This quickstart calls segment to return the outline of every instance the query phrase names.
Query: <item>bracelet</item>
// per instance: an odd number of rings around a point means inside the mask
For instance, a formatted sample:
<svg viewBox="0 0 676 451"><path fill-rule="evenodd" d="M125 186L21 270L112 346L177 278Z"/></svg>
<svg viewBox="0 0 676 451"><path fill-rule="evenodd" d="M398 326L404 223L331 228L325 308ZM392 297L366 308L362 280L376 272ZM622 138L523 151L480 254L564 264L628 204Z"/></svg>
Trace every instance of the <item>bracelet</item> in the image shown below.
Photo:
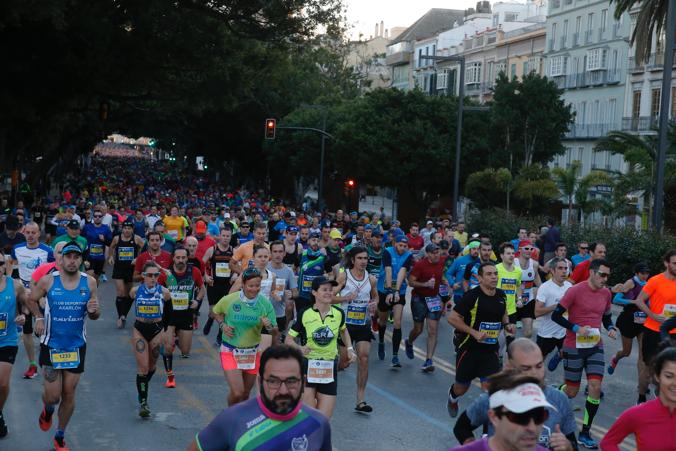
<svg viewBox="0 0 676 451"><path fill-rule="evenodd" d="M44 317L40 317L35 319L36 322L41 320L44 321Z"/></svg>
<svg viewBox="0 0 676 451"><path fill-rule="evenodd" d="M347 348L349 352L350 351L354 351L353 347L351 346Z"/></svg>
<svg viewBox="0 0 676 451"><path fill-rule="evenodd" d="M577 332L580 328L581 327L576 324L574 324L571 329L574 333L578 333Z"/></svg>

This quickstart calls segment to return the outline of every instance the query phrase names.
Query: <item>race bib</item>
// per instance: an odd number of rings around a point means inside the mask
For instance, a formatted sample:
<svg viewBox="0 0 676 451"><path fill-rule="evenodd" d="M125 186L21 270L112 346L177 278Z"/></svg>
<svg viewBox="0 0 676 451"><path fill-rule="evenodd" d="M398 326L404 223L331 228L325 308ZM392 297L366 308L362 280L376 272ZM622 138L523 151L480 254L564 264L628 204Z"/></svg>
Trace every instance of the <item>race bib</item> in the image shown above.
<svg viewBox="0 0 676 451"><path fill-rule="evenodd" d="M313 282L314 278L313 276L303 276L302 285L303 289L306 290L311 290L312 284L312 280Z"/></svg>
<svg viewBox="0 0 676 451"><path fill-rule="evenodd" d="M256 360L257 348L249 348L245 349L235 348L233 351L233 355L236 361L237 365L237 369L244 370L248 370L255 369L256 365Z"/></svg>
<svg viewBox="0 0 676 451"><path fill-rule="evenodd" d="M364 304L352 302L347 306L346 323L347 324L362 326L367 323L367 304Z"/></svg>
<svg viewBox="0 0 676 451"><path fill-rule="evenodd" d="M633 317L634 315L634 323L639 324L644 324L644 323L647 318L647 314L641 311L635 311Z"/></svg>
<svg viewBox="0 0 676 451"><path fill-rule="evenodd" d="M333 374L334 362L325 360L314 360L312 359L308 361L307 383L326 384L332 383L334 380Z"/></svg>
<svg viewBox="0 0 676 451"><path fill-rule="evenodd" d="M179 311L183 310L187 310L189 305L189 297L187 292L172 292L171 294L172 306L173 310L177 310Z"/></svg>
<svg viewBox="0 0 676 451"><path fill-rule="evenodd" d="M118 251L118 259L121 261L132 261L134 257L134 248L130 247L120 247Z"/></svg>
<svg viewBox="0 0 676 451"><path fill-rule="evenodd" d="M432 313L441 311L442 307L441 302L441 300L439 296L434 296L436 297L425 297L425 301L428 309Z"/></svg>
<svg viewBox="0 0 676 451"><path fill-rule="evenodd" d="M440 284L439 287L439 295L443 297L446 297L450 295L449 288L450 287L446 284Z"/></svg>
<svg viewBox="0 0 676 451"><path fill-rule="evenodd" d="M215 276L218 278L229 278L231 274L231 269L230 271L229 263L225 262L217 262L215 265Z"/></svg>
<svg viewBox="0 0 676 451"><path fill-rule="evenodd" d="M481 343L488 344L497 344L500 331L501 331L502 326L500 322L481 322L479 326L479 332L482 332L486 334L486 338Z"/></svg>
<svg viewBox="0 0 676 451"><path fill-rule="evenodd" d="M172 239L177 240L178 236L178 231L174 230L171 230L167 231L167 233Z"/></svg>
<svg viewBox="0 0 676 451"><path fill-rule="evenodd" d="M136 317L141 318L155 319L161 317L160 307L157 303L157 301L137 299L136 302Z"/></svg>
<svg viewBox="0 0 676 451"><path fill-rule="evenodd" d="M501 280L501 284L500 288L508 295L514 295L516 292L516 279L510 278L504 278L502 279Z"/></svg>
<svg viewBox="0 0 676 451"><path fill-rule="evenodd" d="M286 279L282 278L276 278L275 281L275 291L278 297L282 300L284 299L284 292L286 285Z"/></svg>
<svg viewBox="0 0 676 451"><path fill-rule="evenodd" d="M104 250L103 245L99 244L91 244L90 247L90 256L99 256L103 255Z"/></svg>
<svg viewBox="0 0 676 451"><path fill-rule="evenodd" d="M663 310L662 315L666 317L667 318L669 318L676 315L676 304L665 304Z"/></svg>
<svg viewBox="0 0 676 451"><path fill-rule="evenodd" d="M595 347L600 341L600 329L596 328L591 328L588 335L582 335L578 333L576 335L576 347L580 349L585 349Z"/></svg>
<svg viewBox="0 0 676 451"><path fill-rule="evenodd" d="M80 363L79 349L71 350L66 350L50 349L50 360L54 369L73 369L78 367Z"/></svg>
<svg viewBox="0 0 676 451"><path fill-rule="evenodd" d="M6 336L8 332L7 326L8 324L8 317L7 313L0 313L0 337Z"/></svg>

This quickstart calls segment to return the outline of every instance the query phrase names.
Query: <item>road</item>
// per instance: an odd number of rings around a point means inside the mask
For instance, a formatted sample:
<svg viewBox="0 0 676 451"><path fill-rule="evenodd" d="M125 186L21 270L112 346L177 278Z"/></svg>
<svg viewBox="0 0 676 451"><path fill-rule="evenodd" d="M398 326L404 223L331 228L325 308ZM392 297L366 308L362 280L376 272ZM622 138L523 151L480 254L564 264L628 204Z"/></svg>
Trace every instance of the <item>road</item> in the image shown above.
<svg viewBox="0 0 676 451"><path fill-rule="evenodd" d="M130 320L125 330L115 329L114 284L110 281L99 286L103 312L101 320L88 322L88 346L85 372L78 387L76 409L66 433L67 442L73 451L184 450L195 433L207 424L226 404L227 389L216 350L201 332L196 332L192 354L189 359L174 358L177 389L164 389L164 371L161 365L150 385L149 401L153 414L149 421L138 418L135 380L136 370L130 342ZM425 336L418 338L415 360L408 360L401 350L403 369L393 370L389 368L390 344L386 361L378 361L375 343L372 349L367 401L375 408L371 416L354 412L355 367L339 373L339 396L332 424L333 445L336 450L444 450L457 444L452 434L453 421L446 412L446 394L454 374L454 352L451 345L451 328L443 319L440 329L435 373L427 374L419 370L424 358ZM20 377L26 367L25 353L21 347L11 379L10 394L4 413L10 432L0 443L0 450L25 451L47 450L51 448L52 433L41 432L37 421L41 406L42 376L29 381ZM615 374L604 379L605 396L594 424L593 435L599 439L617 416L636 401L636 366L637 350L635 345L632 355L620 363ZM461 400L461 410L481 391L475 385ZM561 383L563 370L561 364L556 372L547 376L547 383ZM606 338L606 361L620 343ZM403 329L405 337L411 326L410 311L406 311ZM584 409L584 400L581 394L573 402L577 409ZM625 449L635 449L633 437L625 442ZM576 414L579 422L584 412L578 410Z"/></svg>

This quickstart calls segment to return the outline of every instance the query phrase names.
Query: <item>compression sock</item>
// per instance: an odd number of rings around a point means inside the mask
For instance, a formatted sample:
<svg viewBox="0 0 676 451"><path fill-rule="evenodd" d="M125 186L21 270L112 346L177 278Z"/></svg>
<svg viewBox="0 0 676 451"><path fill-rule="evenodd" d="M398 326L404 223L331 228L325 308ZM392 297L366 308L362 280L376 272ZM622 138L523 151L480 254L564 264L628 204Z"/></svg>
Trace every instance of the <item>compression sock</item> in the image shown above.
<svg viewBox="0 0 676 451"><path fill-rule="evenodd" d="M459 395L456 395L455 391L454 390L455 385L453 384L450 389L449 392L450 397L455 403L459 397Z"/></svg>
<svg viewBox="0 0 676 451"><path fill-rule="evenodd" d="M378 334L379 338L379 342L382 343L384 342L385 335L386 329L386 324L385 326L381 325L379 325Z"/></svg>
<svg viewBox="0 0 676 451"><path fill-rule="evenodd" d="M51 417L55 410L55 404L45 404L44 406L47 417Z"/></svg>
<svg viewBox="0 0 676 451"><path fill-rule="evenodd" d="M122 315L126 317L128 314L130 310L133 303L133 301L130 296L129 298L128 296L122 299L123 303L123 310L124 308Z"/></svg>
<svg viewBox="0 0 676 451"><path fill-rule="evenodd" d="M150 371L149 371L147 375L146 376L146 382L149 384L152 378L155 373L156 370L154 369Z"/></svg>
<svg viewBox="0 0 676 451"><path fill-rule="evenodd" d="M124 302L125 298L123 297L116 297L116 299L115 303L118 316L118 318L126 315L124 312Z"/></svg>
<svg viewBox="0 0 676 451"><path fill-rule="evenodd" d="M143 375L137 374L136 380L136 384L138 393L138 399L139 403L143 403L147 401L148 391L148 375Z"/></svg>
<svg viewBox="0 0 676 451"><path fill-rule="evenodd" d="M588 396L585 403L585 411L583 421L583 426L582 431L588 433L589 433L593 420L598 410L600 403L600 399L594 399Z"/></svg>
<svg viewBox="0 0 676 451"><path fill-rule="evenodd" d="M55 438L60 439L64 439L65 435L65 430L63 429L57 429L55 434Z"/></svg>
<svg viewBox="0 0 676 451"><path fill-rule="evenodd" d="M165 370L168 374L173 374L173 354L167 355L163 355L163 359Z"/></svg>
<svg viewBox="0 0 676 451"><path fill-rule="evenodd" d="M402 333L400 328L394 328L392 337L392 341L393 355L398 355L398 352L402 338Z"/></svg>

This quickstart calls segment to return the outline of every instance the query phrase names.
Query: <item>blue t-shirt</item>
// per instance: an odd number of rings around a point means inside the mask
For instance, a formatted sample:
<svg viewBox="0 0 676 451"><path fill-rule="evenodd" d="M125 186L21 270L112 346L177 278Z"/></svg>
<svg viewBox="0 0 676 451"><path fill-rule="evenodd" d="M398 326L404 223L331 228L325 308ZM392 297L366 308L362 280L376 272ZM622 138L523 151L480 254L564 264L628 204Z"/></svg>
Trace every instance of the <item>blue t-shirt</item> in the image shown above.
<svg viewBox="0 0 676 451"><path fill-rule="evenodd" d="M549 409L549 419L544 423L539 440L539 445L548 449L551 434L555 429L558 424L562 432L565 436L576 432L577 428L573 411L569 400L566 395L557 389L547 385L543 390L546 400L556 408L556 410ZM494 435L494 429L488 418L489 402L489 397L487 393L482 393L472 404L468 406L466 413L473 427L478 427L484 424L488 424L488 437Z"/></svg>
<svg viewBox="0 0 676 451"><path fill-rule="evenodd" d="M86 238L88 245L88 252L89 260L104 260L105 256L105 246L110 244L112 240L112 233L110 229L107 225L103 224L97 227L92 223L87 223L84 227L82 235ZM103 240L100 239L99 235L103 236Z"/></svg>
<svg viewBox="0 0 676 451"><path fill-rule="evenodd" d="M571 260L574 266L576 266L585 261L591 258L591 254L587 254L583 256L579 254L578 254L571 256Z"/></svg>
<svg viewBox="0 0 676 451"><path fill-rule="evenodd" d="M468 265L473 265L479 259L469 255L465 255L460 257L456 259L448 272L446 276L449 283L450 284L460 283L460 287L453 291L456 296L461 296L465 293L462 287L462 283L464 278L465 270Z"/></svg>

